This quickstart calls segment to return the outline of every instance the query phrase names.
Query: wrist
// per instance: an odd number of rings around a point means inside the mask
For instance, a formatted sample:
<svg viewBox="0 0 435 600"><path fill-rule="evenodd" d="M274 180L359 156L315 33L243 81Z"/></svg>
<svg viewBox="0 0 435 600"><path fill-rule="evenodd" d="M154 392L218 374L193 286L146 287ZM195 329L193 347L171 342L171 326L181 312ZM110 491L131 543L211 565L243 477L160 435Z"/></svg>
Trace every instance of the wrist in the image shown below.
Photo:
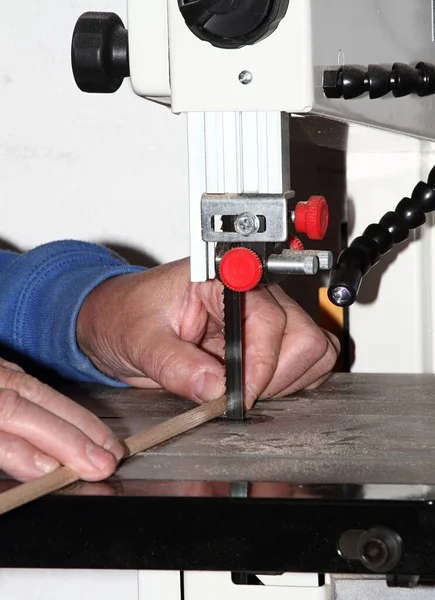
<svg viewBox="0 0 435 600"><path fill-rule="evenodd" d="M77 315L76 328L76 338L77 344L81 352L85 354L93 363L95 358L92 341L95 336L94 330L98 330L98 316L95 307L97 291L103 284L100 284L90 292L84 300Z"/></svg>
<svg viewBox="0 0 435 600"><path fill-rule="evenodd" d="M112 378L121 380L130 375L130 369L123 359L125 353L123 342L126 325L126 316L125 309L129 304L128 299L129 293L138 277L138 273L124 273L109 278L100 283L86 296L78 313L76 324L76 338L79 349L93 364L99 371Z"/></svg>

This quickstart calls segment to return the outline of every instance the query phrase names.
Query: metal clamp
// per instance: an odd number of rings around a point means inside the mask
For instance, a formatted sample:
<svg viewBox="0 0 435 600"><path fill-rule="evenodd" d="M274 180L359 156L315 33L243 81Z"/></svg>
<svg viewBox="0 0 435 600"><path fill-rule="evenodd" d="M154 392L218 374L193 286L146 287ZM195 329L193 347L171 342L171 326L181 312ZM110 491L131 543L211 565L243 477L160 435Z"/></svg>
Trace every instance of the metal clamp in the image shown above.
<svg viewBox="0 0 435 600"><path fill-rule="evenodd" d="M201 202L202 238L206 242L236 243L245 242L285 242L288 238L288 200L293 197L295 193L291 192L285 195L279 194L203 194ZM240 223L234 232L215 231L215 219L223 216L230 216L241 217ZM264 223L264 230L256 226L259 219ZM251 220L254 225L249 227Z"/></svg>

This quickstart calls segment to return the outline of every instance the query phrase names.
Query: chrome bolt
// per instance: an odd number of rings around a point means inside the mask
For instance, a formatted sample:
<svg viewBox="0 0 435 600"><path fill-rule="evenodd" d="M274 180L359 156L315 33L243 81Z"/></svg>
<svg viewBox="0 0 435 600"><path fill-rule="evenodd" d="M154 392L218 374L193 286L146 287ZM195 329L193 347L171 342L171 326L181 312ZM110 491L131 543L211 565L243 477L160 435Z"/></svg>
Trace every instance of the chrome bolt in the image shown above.
<svg viewBox="0 0 435 600"><path fill-rule="evenodd" d="M234 222L234 227L236 232L241 235L247 237L253 234L257 233L260 227L260 222L257 216L248 213L245 213L238 215Z"/></svg>
<svg viewBox="0 0 435 600"><path fill-rule="evenodd" d="M251 83L253 79L253 77L252 73L246 70L243 70L239 75L239 80L243 85L247 85Z"/></svg>
<svg viewBox="0 0 435 600"><path fill-rule="evenodd" d="M316 275L319 269L319 260L317 256L313 254L308 254L304 251L299 251L285 250L280 254L273 254L269 256L267 263L267 269L272 274L282 276L287 276L293 274L297 274Z"/></svg>

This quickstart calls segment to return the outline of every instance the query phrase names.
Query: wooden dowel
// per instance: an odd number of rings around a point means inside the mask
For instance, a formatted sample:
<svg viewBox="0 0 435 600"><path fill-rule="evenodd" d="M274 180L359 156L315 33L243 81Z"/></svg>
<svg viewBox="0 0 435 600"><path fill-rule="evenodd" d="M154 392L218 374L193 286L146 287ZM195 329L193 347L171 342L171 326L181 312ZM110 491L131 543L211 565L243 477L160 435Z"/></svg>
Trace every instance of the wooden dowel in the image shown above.
<svg viewBox="0 0 435 600"><path fill-rule="evenodd" d="M126 449L125 460L139 453L149 449L189 431L224 414L226 407L226 397L222 397L214 401L204 404L126 439L124 443ZM36 479L17 486L0 494L0 516L18 507L58 490L80 480L79 476L74 471L67 467L61 467L55 471Z"/></svg>

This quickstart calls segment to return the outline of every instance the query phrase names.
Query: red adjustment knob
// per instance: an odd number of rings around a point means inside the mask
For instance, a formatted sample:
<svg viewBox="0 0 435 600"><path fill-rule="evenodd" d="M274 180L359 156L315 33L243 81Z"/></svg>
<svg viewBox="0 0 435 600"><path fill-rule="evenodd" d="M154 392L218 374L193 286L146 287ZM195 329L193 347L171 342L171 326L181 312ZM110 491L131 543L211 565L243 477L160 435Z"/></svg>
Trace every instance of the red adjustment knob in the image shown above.
<svg viewBox="0 0 435 600"><path fill-rule="evenodd" d="M295 250L304 250L304 246L299 238L293 235L290 235L289 241L289 245L290 249Z"/></svg>
<svg viewBox="0 0 435 600"><path fill-rule="evenodd" d="M261 260L254 252L246 248L233 248L225 253L220 262L219 267L219 272L220 278L223 284L230 289L237 292L245 292L250 290L257 286L261 280L263 271Z"/></svg>
<svg viewBox="0 0 435 600"><path fill-rule="evenodd" d="M299 233L305 233L309 239L316 240L322 240L327 232L329 220L329 212L326 200L323 196L311 196L307 202L300 202L296 205L294 219L295 230Z"/></svg>

